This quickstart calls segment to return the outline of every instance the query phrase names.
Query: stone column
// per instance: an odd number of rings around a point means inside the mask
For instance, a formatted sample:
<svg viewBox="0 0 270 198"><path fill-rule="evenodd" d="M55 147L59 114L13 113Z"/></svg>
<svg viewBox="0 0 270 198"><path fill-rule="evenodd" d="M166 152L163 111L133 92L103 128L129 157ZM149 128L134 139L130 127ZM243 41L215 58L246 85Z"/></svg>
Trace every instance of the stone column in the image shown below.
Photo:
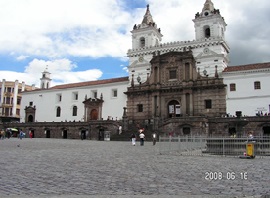
<svg viewBox="0 0 270 198"><path fill-rule="evenodd" d="M18 92L18 87L19 83L18 80L16 80L14 86L13 101L12 112L12 116L15 117L16 117L17 102Z"/></svg>
<svg viewBox="0 0 270 198"><path fill-rule="evenodd" d="M125 107L122 108L124 109L122 118L123 120L123 124L122 128L125 132L128 128L128 119L126 111L128 109Z"/></svg>
<svg viewBox="0 0 270 198"><path fill-rule="evenodd" d="M189 94L190 96L190 105L189 103L190 107L190 116L193 116L193 94Z"/></svg>

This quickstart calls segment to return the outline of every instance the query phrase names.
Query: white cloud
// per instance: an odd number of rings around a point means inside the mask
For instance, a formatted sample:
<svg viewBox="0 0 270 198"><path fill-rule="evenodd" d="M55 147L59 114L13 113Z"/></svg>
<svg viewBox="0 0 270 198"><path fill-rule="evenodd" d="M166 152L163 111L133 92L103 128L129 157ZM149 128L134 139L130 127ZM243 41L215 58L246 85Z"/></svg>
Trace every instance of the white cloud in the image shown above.
<svg viewBox="0 0 270 198"><path fill-rule="evenodd" d="M84 0L78 0L74 1L70 0L33 0L23 1L9 0L10 1L0 0L0 51L4 51L8 50L29 55L55 57L62 57L67 55L100 57L109 55L114 56L123 56L126 52L126 48L120 48L129 38L128 34L118 33L120 29L125 29L130 19L130 15L119 7L116 0L98 0L94 1Z"/></svg>
<svg viewBox="0 0 270 198"><path fill-rule="evenodd" d="M269 51L270 41L269 37L270 31L270 22L269 18L270 2L269 0L260 0L259 2L252 0L225 0L227 1L212 0L216 9L219 9L227 24L226 39L231 49L230 60L231 58L231 65L255 63L270 61ZM204 4L206 0L185 0L181 1L177 0L171 0L163 1L149 0L150 6L150 10L154 20L161 29L161 33L163 34L163 42L194 40L195 38L194 24L192 20L197 12L201 12Z"/></svg>
<svg viewBox="0 0 270 198"><path fill-rule="evenodd" d="M16 60L21 61L26 59L30 56L19 55L21 56L16 57Z"/></svg>
<svg viewBox="0 0 270 198"><path fill-rule="evenodd" d="M24 81L28 86L33 84L38 87L40 86L41 73L47 69L51 73L51 77L52 81L51 86L59 84L68 83L72 83L86 81L90 81L99 79L102 75L102 71L96 69L92 69L84 71L72 71L78 66L67 59L57 59L52 61L48 61L36 59L34 59L25 67L25 71L20 73L21 72L1 71L0 74L0 79L5 79L8 81L14 81L20 79L25 79Z"/></svg>
<svg viewBox="0 0 270 198"><path fill-rule="evenodd" d="M124 9L123 3L129 4L124 0L61 0L23 0L19 1L15 0L0 0L0 52L6 50L27 56L39 56L56 57L77 56L102 57L106 56L119 57L125 56L127 51L131 46L131 40L130 31L135 23L141 23L146 8L134 9L130 12ZM192 20L196 12L201 12L205 0L186 0L182 1L176 0L159 1L153 0L148 0L151 12L155 21L160 28L163 35L163 42L179 41L186 40L193 40L195 36L194 27ZM228 24L227 33L227 38L234 42L235 32L244 24L252 27L255 24L264 24L258 32L263 32L264 28L269 26L269 21L266 14L259 23L257 18L260 14L261 10L269 10L270 4L268 0L260 0L259 4L251 0L241 0L237 1L233 0L221 1L213 0L214 6L220 10L222 15ZM243 37L238 39L243 40L247 40Z"/></svg>
<svg viewBox="0 0 270 198"><path fill-rule="evenodd" d="M122 70L126 72L127 72L128 75L128 71L129 71L127 66L123 65L120 65L121 68L122 66Z"/></svg>
<svg viewBox="0 0 270 198"><path fill-rule="evenodd" d="M135 23L141 23L146 8L134 9L130 12L121 7L124 3L129 4L124 0L56 0L23 0L19 1L15 0L0 0L0 52L8 51L27 56L55 57L55 58L71 56L87 57L102 57L106 56L119 57L125 56L127 51L131 46L131 40L130 31ZM192 20L196 12L201 12L205 0L168 0L164 1L148 0L151 12L155 21L160 28L163 35L163 42L179 41L186 40L193 40L195 36L194 27ZM245 24L251 27L255 24L265 24L256 32L263 32L269 23L267 15L258 23L257 18L260 14L261 10L269 10L270 4L268 0L260 0L259 4L251 0L241 0L237 1L233 0L222 1L212 0L216 8L220 9L222 15L228 24L227 33L227 38L234 42L235 37L241 40L246 40L245 36L241 38L241 34L235 35L235 32L240 30L241 25Z"/></svg>
<svg viewBox="0 0 270 198"><path fill-rule="evenodd" d="M27 79L30 84L34 83L38 85L37 78L48 65L53 77L59 82L72 82L97 79L103 75L101 71L96 69L79 72L74 72L77 65L64 57L103 57L107 56L125 60L127 50L131 48L131 31L134 24L141 23L147 7L136 9L125 9L125 5L129 5L130 1L124 0L19 0L0 0L0 54L10 54L18 60L33 59L25 68L25 73L11 73L1 72L0 77L5 78L5 76L21 79ZM270 5L270 0L262 0L258 3L253 0L228 0L224 1L212 0L216 8L219 9L227 24L226 37L232 51L230 55L232 62L236 64L269 61L269 46L270 22L268 18L268 12ZM154 19L164 36L163 42L190 40L195 38L194 24L192 20L197 12L201 12L205 0L168 0L164 1L146 0L150 5L150 10ZM50 61L40 60L33 57L42 57Z"/></svg>
<svg viewBox="0 0 270 198"><path fill-rule="evenodd" d="M32 77L26 74L27 73L22 73L10 71L2 71L0 72L0 76L1 82L3 78L4 79L7 81L12 81L19 80L21 82L19 79L28 79L29 85L33 84L29 82L34 82L35 80L35 78L31 79L28 78L31 78Z"/></svg>

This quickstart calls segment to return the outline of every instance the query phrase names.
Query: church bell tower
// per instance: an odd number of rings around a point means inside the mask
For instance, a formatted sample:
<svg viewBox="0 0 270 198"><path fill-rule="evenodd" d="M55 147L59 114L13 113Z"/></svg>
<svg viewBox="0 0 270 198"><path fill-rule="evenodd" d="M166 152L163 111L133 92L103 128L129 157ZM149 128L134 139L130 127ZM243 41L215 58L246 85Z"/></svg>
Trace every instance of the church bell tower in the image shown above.
<svg viewBox="0 0 270 198"><path fill-rule="evenodd" d="M50 87L51 80L50 77L50 72L49 74L48 69L46 66L46 68L42 73L42 78L40 78L40 88L43 89L49 89Z"/></svg>
<svg viewBox="0 0 270 198"><path fill-rule="evenodd" d="M227 24L225 23L224 19L221 15L219 9L214 9L214 4L210 1L212 0L206 0L206 1L203 8L201 13L198 12L195 16L195 18L193 21L195 25L195 34L196 40L199 40L207 38L220 38L225 39L225 34Z"/></svg>
<svg viewBox="0 0 270 198"><path fill-rule="evenodd" d="M160 45L162 38L161 30L158 28L151 15L149 5L147 5L146 11L142 21L140 24L134 24L132 32L131 30L132 36L132 49L128 50L127 54L129 58L129 77L131 83L132 75L136 79L134 83L137 84L142 83L146 81L147 77L150 73L150 61L154 55L148 51L155 47Z"/></svg>
<svg viewBox="0 0 270 198"><path fill-rule="evenodd" d="M193 19L195 30L195 42L198 43L197 47L193 50L193 54L196 60L196 67L201 69L199 70L204 72L205 75L214 76L215 74L215 68L217 68L217 72L220 73L226 68L229 62L228 53L229 55L230 49L225 39L225 33L227 24L225 22L224 18L222 17L219 9L215 9L213 2L210 0L206 0L203 7L202 11L195 14L195 19Z"/></svg>
<svg viewBox="0 0 270 198"><path fill-rule="evenodd" d="M152 47L156 46L160 44L162 35L160 32L160 28L157 28L157 26L155 22L153 20L152 16L150 12L149 5L147 5L147 7L146 12L142 21L141 24L135 24L132 31L131 30L132 36L132 49L138 49L143 48Z"/></svg>

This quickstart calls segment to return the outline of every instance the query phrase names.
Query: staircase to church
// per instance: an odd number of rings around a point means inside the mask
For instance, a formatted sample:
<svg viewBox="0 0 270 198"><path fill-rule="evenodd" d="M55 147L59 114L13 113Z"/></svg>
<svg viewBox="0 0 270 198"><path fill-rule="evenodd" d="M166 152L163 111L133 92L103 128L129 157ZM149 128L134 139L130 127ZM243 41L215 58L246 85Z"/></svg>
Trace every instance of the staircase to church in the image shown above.
<svg viewBox="0 0 270 198"><path fill-rule="evenodd" d="M139 141L139 131L138 127L134 124L129 124L127 128L128 128L127 130L123 130L121 134L115 134L111 135L111 141L131 141L130 136L131 138L132 133L135 133L137 141ZM144 127L145 141L152 141L152 132L153 134L152 128L153 127L149 126L145 128Z"/></svg>

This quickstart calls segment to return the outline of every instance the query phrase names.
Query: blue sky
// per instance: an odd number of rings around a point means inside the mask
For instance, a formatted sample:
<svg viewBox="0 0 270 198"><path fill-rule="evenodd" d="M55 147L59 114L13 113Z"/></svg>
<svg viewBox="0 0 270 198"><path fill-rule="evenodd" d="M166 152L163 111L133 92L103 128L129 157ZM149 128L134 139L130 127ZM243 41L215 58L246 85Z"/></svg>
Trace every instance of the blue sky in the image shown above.
<svg viewBox="0 0 270 198"><path fill-rule="evenodd" d="M131 31L134 24L141 23L147 4L150 4L150 10L154 20L161 29L163 36L162 42L193 40L195 36L194 27L192 20L197 12L201 12L205 0L168 0L164 1L152 0L19 0L0 0L0 80L5 79L9 81L17 80L26 82L26 84L39 86L39 80L42 72L47 66L53 80L52 85L128 76L127 67L129 63L126 54L131 47ZM269 50L270 42L270 22L268 14L270 7L270 0L262 0L258 1L252 0L228 0L224 1L212 0L216 9L220 9L221 14L228 25L225 34L231 49L230 58L230 65L235 65L266 62L270 62Z"/></svg>

